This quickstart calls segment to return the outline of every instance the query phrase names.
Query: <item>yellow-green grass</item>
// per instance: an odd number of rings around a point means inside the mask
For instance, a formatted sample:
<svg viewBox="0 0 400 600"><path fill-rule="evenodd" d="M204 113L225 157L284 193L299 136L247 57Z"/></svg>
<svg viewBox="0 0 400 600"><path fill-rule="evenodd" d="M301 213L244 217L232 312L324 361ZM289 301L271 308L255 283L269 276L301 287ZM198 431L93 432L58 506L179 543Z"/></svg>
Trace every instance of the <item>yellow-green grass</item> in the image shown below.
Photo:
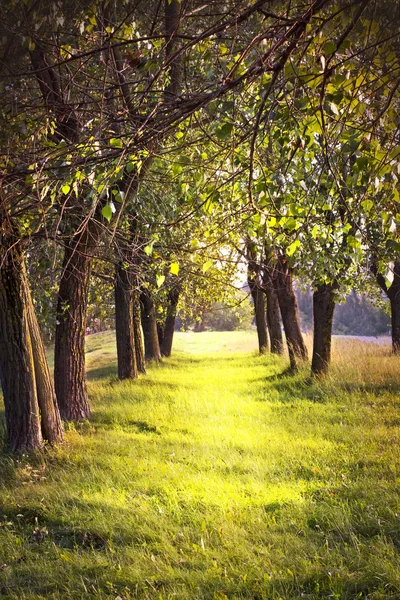
<svg viewBox="0 0 400 600"><path fill-rule="evenodd" d="M68 427L66 444L36 456L0 454L0 596L12 599L201 599L220 600L253 599L400 599L399 394L399 359L390 355L389 347L336 340L331 376L324 381L311 381L307 366L294 375L288 374L286 357L257 356L254 332L177 334L174 357L149 368L148 375L134 382L119 382L116 378L115 342L112 332L88 337L89 392L93 408L92 421Z"/></svg>

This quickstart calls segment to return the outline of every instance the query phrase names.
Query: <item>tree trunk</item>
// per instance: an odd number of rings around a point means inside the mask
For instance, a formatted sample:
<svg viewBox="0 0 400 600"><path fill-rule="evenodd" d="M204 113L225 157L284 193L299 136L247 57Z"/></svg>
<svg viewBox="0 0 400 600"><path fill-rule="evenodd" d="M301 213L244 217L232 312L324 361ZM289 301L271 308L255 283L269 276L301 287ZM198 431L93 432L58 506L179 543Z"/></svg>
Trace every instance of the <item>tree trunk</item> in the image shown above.
<svg viewBox="0 0 400 600"><path fill-rule="evenodd" d="M247 280L253 301L256 326L258 339L259 353L263 354L269 351L265 301L265 296L259 282L260 274L260 265L255 261L256 253L251 243L247 242L246 247L246 251L248 262L248 269Z"/></svg>
<svg viewBox="0 0 400 600"><path fill-rule="evenodd" d="M124 268L120 263L117 267L115 283L115 317L118 366L118 377L121 379L133 379L138 377L138 372L136 356L135 334L134 327L134 292L132 280L132 274L129 269Z"/></svg>
<svg viewBox="0 0 400 600"><path fill-rule="evenodd" d="M28 290L27 304L29 309L28 313L29 327L34 354L34 362L38 403L41 416L41 428L43 438L50 443L57 443L63 441L63 431L61 419L57 403L54 385L48 364L45 350L33 304Z"/></svg>
<svg viewBox="0 0 400 600"><path fill-rule="evenodd" d="M267 299L267 323L270 340L271 353L280 355L283 354L283 340L279 304L278 299L271 281L268 281L265 287L265 291Z"/></svg>
<svg viewBox="0 0 400 600"><path fill-rule="evenodd" d="M0 378L4 399L8 443L11 450L20 451L40 448L44 438L51 442L62 441L62 429L45 355L28 286L22 249L18 240L18 232L3 208L0 215Z"/></svg>
<svg viewBox="0 0 400 600"><path fill-rule="evenodd" d="M257 331L259 351L260 355L269 351L266 314L265 297L264 293L256 283L253 283L251 287L251 294L253 299L254 307L255 319Z"/></svg>
<svg viewBox="0 0 400 600"><path fill-rule="evenodd" d="M62 273L60 284L57 309L57 324L55 337L54 374L57 400L62 418L66 420L78 421L90 418L90 410L87 393L85 363L85 340L88 291L92 259L90 252L92 248L93 239L88 225L80 236L79 240L71 239L65 249Z"/></svg>
<svg viewBox="0 0 400 600"><path fill-rule="evenodd" d="M134 294L133 305L133 318L134 334L136 357L137 369L139 373L146 374L146 369L144 348L142 332L141 325L141 318L140 305L139 294L135 288Z"/></svg>
<svg viewBox="0 0 400 600"><path fill-rule="evenodd" d="M146 289L142 288L140 295L141 309L141 319L144 339L145 353L145 358L149 360L161 361L161 353L158 338L155 306L151 298L150 294Z"/></svg>
<svg viewBox="0 0 400 600"><path fill-rule="evenodd" d="M300 327L298 315L297 300L293 288L293 275L292 270L287 264L283 256L279 256L277 263L274 269L273 278L274 289L277 295L288 348L291 368L297 368L297 359L303 360L307 360L308 356L307 349L304 343Z"/></svg>
<svg viewBox="0 0 400 600"><path fill-rule="evenodd" d="M168 303L166 318L163 330L162 340L160 344L161 355L165 357L171 356L173 340L177 310L180 292L178 288L172 288L169 293L169 305Z"/></svg>
<svg viewBox="0 0 400 600"><path fill-rule="evenodd" d="M334 295L335 287L333 284L323 284L318 286L313 295L313 314L314 326L312 363L311 370L313 374L318 376L326 374L328 371L331 358L331 347L333 318L335 305Z"/></svg>
<svg viewBox="0 0 400 600"><path fill-rule="evenodd" d="M393 280L389 288L384 277L377 269L377 260L376 259L372 261L371 270L376 278L378 284L388 297L390 302L391 312L392 348L393 354L400 354L400 260L396 260L394 263L393 272Z"/></svg>
<svg viewBox="0 0 400 600"><path fill-rule="evenodd" d="M390 298L391 314L392 345L392 350L394 354L400 354L400 290L397 290L397 293L393 293Z"/></svg>
<svg viewBox="0 0 400 600"><path fill-rule="evenodd" d="M169 68L167 72L169 80L165 89L165 95L167 99L174 98L180 93L181 87L182 70L183 62L181 53L177 52L179 39L179 27L181 16L182 6L180 0L164 0L165 10L165 27L166 41L165 50L166 58L169 62ZM175 53L175 57L172 60L171 58Z"/></svg>

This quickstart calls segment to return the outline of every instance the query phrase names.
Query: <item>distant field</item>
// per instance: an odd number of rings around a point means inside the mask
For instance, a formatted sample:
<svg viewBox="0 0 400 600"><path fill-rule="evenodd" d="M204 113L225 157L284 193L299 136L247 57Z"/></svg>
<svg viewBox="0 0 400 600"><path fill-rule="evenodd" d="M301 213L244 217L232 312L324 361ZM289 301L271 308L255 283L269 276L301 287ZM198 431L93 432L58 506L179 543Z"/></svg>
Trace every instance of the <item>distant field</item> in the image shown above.
<svg viewBox="0 0 400 600"><path fill-rule="evenodd" d="M287 358L257 355L255 332L208 333L178 333L173 357L149 368L148 375L133 382L117 381L114 332L87 336L90 399L93 407L93 421L68 426L66 444L41 455L16 457L0 453L0 596L12 600L74 600L92 598L112 600L281 600L400 600L400 440L399 359L391 356L389 347L352 340L335 340L332 374L325 382L310 381L308 366L292 377L286 373Z"/></svg>

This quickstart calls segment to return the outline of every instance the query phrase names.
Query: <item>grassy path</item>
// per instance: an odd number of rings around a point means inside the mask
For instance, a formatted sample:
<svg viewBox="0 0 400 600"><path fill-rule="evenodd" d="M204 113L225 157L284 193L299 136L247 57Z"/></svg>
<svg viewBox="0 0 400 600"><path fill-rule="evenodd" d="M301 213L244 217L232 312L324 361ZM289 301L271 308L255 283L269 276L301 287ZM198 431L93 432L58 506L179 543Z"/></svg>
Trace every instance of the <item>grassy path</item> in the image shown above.
<svg viewBox="0 0 400 600"><path fill-rule="evenodd" d="M338 381L309 385L303 372L293 378L284 375L285 360L272 357L257 357L252 351L254 336L231 334L229 348L217 335L178 338L176 355L133 384L115 380L115 353L111 334L89 338L90 393L94 408L93 421L69 428L67 445L40 458L0 456L0 596L12 599L205 599L216 600L253 599L400 599L399 398L396 388L343 386ZM230 351L245 347L246 353Z"/></svg>

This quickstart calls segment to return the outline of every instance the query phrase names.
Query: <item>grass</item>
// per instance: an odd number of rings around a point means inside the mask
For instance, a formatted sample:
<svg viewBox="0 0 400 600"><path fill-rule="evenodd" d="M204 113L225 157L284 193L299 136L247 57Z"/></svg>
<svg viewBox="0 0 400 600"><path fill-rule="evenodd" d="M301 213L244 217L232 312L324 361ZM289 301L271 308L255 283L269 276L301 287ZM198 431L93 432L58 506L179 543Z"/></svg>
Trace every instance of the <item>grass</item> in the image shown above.
<svg viewBox="0 0 400 600"><path fill-rule="evenodd" d="M253 600L336 599L400 599L399 404L399 359L390 356L388 347L336 340L332 376L323 382L310 382L307 368L289 377L286 358L256 356L254 332L177 334L174 357L150 368L148 376L131 383L116 380L115 342L111 332L88 337L89 391L93 407L93 421L68 427L66 444L38 455L13 456L0 453L0 596L14 600L103 599Z"/></svg>

